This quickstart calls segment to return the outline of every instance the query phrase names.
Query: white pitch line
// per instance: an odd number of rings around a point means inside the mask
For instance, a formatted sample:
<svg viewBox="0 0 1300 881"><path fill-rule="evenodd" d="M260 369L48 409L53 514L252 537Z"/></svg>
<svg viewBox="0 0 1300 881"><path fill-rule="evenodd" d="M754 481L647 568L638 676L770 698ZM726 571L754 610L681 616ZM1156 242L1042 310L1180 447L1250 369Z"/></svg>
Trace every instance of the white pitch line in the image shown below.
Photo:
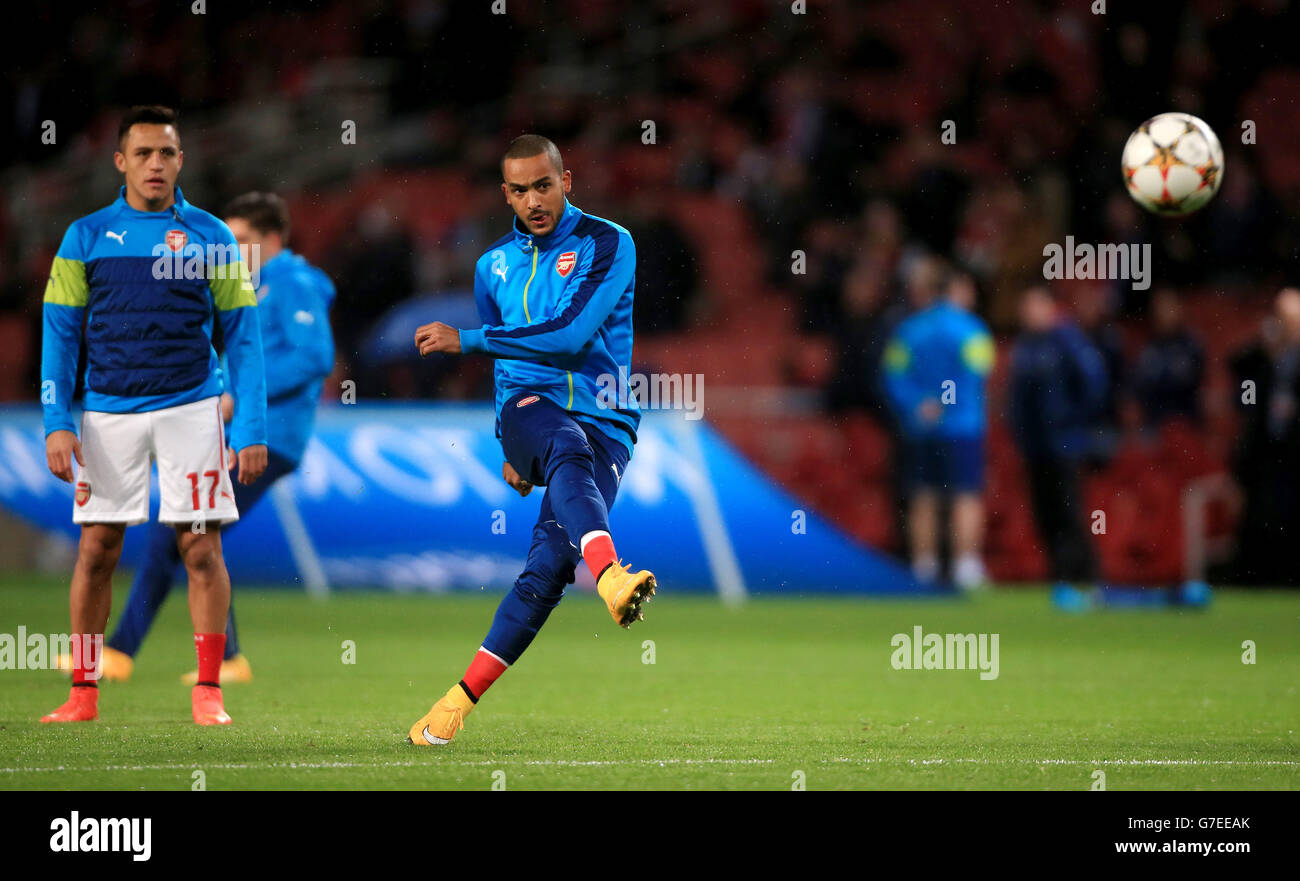
<svg viewBox="0 0 1300 881"><path fill-rule="evenodd" d="M775 759L692 759L666 758L662 759L636 759L621 761L595 760L530 760L522 762L509 760L458 761L432 759L426 762L409 761L393 762L293 762L271 763L231 763L215 764L205 763L100 766L85 767L0 768L0 773L91 772L100 771L190 770L197 768L223 770L322 769L455 766L468 767L494 767L514 765L566 767L646 765L773 764Z"/></svg>
<svg viewBox="0 0 1300 881"><path fill-rule="evenodd" d="M1188 759L1122 759L1090 760L1055 759L985 759L981 758L883 759L865 759L841 757L820 761L824 763L858 764L887 763L905 763L915 765L954 764L997 765L1072 765L1093 766L1104 765L1127 766L1183 766L1194 767L1218 765L1235 766L1300 766L1300 761L1278 760L1210 760Z"/></svg>
<svg viewBox="0 0 1300 881"><path fill-rule="evenodd" d="M679 758L645 759L624 760L496 760L462 761L432 759L428 761L362 762L197 763L76 767L0 768L3 774L75 772L191 770L197 768L220 770L268 770L272 769L311 770L405 767L481 767L522 765L536 767L609 767L633 765L678 765L695 766L718 765L768 765L777 763L775 759L685 759ZM1084 760L1058 759L1026 759L936 758L926 759L838 757L814 760L818 764L903 764L917 766L960 764L996 766L1002 765L1155 766L1199 767L1210 766L1277 767L1300 767L1300 761L1274 760L1126 759Z"/></svg>

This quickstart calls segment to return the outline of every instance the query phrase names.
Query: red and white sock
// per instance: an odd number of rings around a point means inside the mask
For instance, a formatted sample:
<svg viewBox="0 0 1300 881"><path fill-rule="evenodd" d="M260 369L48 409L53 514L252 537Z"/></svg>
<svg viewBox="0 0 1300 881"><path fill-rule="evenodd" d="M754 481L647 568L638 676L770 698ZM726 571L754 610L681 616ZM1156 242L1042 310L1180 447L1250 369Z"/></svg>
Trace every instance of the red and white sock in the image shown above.
<svg viewBox="0 0 1300 881"><path fill-rule="evenodd" d="M504 660L481 646L459 684L475 704L483 694L509 666Z"/></svg>
<svg viewBox="0 0 1300 881"><path fill-rule="evenodd" d="M601 530L594 530L583 535L580 541L580 551L593 576L598 579L607 567L617 561L617 557L612 539L608 532Z"/></svg>
<svg viewBox="0 0 1300 881"><path fill-rule="evenodd" d="M198 661L198 685L205 686L219 687L220 668L224 653L226 637L224 633L195 633L195 644Z"/></svg>

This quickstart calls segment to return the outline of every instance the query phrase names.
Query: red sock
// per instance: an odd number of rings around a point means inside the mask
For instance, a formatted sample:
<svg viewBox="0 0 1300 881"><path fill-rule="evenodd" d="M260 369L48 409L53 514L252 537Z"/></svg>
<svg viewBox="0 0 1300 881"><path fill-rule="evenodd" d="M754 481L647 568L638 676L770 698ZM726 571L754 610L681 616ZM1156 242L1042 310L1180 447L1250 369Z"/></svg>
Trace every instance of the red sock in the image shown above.
<svg viewBox="0 0 1300 881"><path fill-rule="evenodd" d="M72 682L74 686L83 686L96 687L99 678L103 639L102 634L94 635L72 634Z"/></svg>
<svg viewBox="0 0 1300 881"><path fill-rule="evenodd" d="M219 684L220 668L224 652L226 637L224 633L195 633L195 643L198 660L198 684L215 686Z"/></svg>
<svg viewBox="0 0 1300 881"><path fill-rule="evenodd" d="M480 648L472 661L461 682L469 691L472 698L476 701L508 667L505 663L486 649Z"/></svg>
<svg viewBox="0 0 1300 881"><path fill-rule="evenodd" d="M582 555L594 577L598 579L607 566L617 561L617 557L612 539L609 534L599 534L587 541L582 551Z"/></svg>

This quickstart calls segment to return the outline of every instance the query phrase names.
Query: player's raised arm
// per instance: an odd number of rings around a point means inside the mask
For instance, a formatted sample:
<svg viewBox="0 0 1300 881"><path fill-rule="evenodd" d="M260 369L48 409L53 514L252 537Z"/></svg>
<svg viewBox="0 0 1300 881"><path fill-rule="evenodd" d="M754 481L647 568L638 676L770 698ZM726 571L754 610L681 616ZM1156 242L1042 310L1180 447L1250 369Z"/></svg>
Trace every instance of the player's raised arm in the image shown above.
<svg viewBox="0 0 1300 881"><path fill-rule="evenodd" d="M230 388L236 402L236 410L231 428L230 444L240 455L239 479L243 483L254 481L266 465L267 422L266 415L266 381L256 297L247 268L238 256L238 246L232 233L223 225L226 240L220 244L235 248L224 266L215 266L210 284L217 315L223 331L231 380ZM243 451L251 447L261 447L260 456L246 456Z"/></svg>
<svg viewBox="0 0 1300 881"><path fill-rule="evenodd" d="M463 351L458 329L437 321L418 327L415 337L416 346L422 356L433 353L459 354ZM476 268L474 279L474 293L477 310L484 326L495 326L503 324L500 308L492 297L491 290L484 277L484 265L481 260Z"/></svg>
<svg viewBox="0 0 1300 881"><path fill-rule="evenodd" d="M608 317L633 280L636 262L635 247L630 235L608 226L583 243L578 255L574 274L566 286L553 315L542 321L525 325L488 326L459 331L461 351L485 353L494 357L541 361L577 355L584 349Z"/></svg>

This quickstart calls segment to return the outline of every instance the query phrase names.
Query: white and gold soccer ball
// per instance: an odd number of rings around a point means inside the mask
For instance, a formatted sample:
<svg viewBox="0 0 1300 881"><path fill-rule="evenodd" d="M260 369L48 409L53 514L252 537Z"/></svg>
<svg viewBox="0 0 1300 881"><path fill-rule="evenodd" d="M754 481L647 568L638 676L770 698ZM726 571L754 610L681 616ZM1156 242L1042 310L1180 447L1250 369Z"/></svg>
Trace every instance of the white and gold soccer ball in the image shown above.
<svg viewBox="0 0 1300 881"><path fill-rule="evenodd" d="M1219 139L1211 128L1199 118L1185 113L1170 112L1158 115L1146 121L1128 138L1122 154L1122 169L1127 190L1135 201L1150 212L1164 216L1182 216L1196 211L1208 203L1220 187L1223 175L1224 155Z"/></svg>

